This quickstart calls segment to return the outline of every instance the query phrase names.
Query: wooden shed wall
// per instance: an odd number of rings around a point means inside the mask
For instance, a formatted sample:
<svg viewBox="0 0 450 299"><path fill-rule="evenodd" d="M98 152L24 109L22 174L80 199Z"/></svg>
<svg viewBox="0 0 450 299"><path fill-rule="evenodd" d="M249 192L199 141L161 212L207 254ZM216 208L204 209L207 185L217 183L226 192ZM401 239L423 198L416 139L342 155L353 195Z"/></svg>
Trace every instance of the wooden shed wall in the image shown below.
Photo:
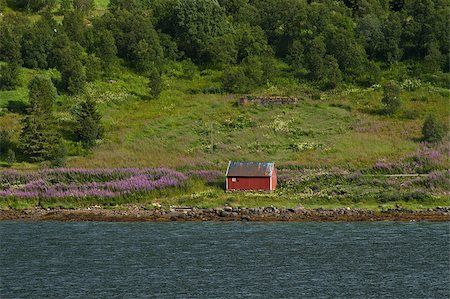
<svg viewBox="0 0 450 299"><path fill-rule="evenodd" d="M265 190L270 191L271 189L271 182L274 178L275 177L275 186L276 184L276 176L271 177L236 177L236 182L232 182L232 177L228 177L227 179L228 183L228 187L227 190ZM272 186L272 190L274 189Z"/></svg>

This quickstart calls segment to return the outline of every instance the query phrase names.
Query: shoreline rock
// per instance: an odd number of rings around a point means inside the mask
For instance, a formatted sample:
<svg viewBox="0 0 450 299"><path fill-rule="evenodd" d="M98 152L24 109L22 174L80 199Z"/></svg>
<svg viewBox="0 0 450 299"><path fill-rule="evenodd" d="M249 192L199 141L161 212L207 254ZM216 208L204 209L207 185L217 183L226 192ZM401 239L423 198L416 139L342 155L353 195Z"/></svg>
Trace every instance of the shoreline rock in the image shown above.
<svg viewBox="0 0 450 299"><path fill-rule="evenodd" d="M330 209L319 208L315 209L305 209L301 207L292 209L288 208L265 207L253 208L235 208L227 206L222 208L213 208L201 209L193 207L176 207L169 210L148 210L136 208L111 210L98 207L94 207L75 209L55 209L51 210L39 208L28 210L0 210L0 221L11 220L36 221L95 221L118 222L142 222L149 221L158 222L181 221L244 221L267 222L312 222L317 221L326 222L349 221L450 221L450 207L439 207L417 211L405 209L400 207L378 211L363 209L340 208Z"/></svg>

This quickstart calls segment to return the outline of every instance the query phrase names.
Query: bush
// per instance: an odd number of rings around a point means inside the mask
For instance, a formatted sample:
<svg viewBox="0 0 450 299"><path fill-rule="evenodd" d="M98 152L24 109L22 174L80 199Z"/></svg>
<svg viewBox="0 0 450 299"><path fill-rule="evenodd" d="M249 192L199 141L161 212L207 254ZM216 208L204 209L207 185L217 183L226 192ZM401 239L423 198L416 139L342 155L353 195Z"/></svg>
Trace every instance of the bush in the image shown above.
<svg viewBox="0 0 450 299"><path fill-rule="evenodd" d="M8 149L7 153L6 162L11 165L12 164L16 162L16 157L15 153L12 149Z"/></svg>
<svg viewBox="0 0 450 299"><path fill-rule="evenodd" d="M385 108L384 112L389 115L393 114L399 109L401 105L400 94L400 89L398 85L393 82L389 82L383 85L384 94L383 97L381 101L385 106Z"/></svg>
<svg viewBox="0 0 450 299"><path fill-rule="evenodd" d="M28 108L28 104L22 101L10 100L7 105L7 110L12 113L22 114L26 114Z"/></svg>
<svg viewBox="0 0 450 299"><path fill-rule="evenodd" d="M198 68L197 67L190 59L186 59L181 62L183 75L182 73L182 75L181 78L189 80L192 80L197 72L198 72Z"/></svg>
<svg viewBox="0 0 450 299"><path fill-rule="evenodd" d="M314 92L311 94L311 98L314 100L321 100L321 93L319 92Z"/></svg>
<svg viewBox="0 0 450 299"><path fill-rule="evenodd" d="M236 93L246 93L250 91L252 87L249 79L246 75L241 67L233 67L235 68L230 68L225 71L222 78L223 87L227 92Z"/></svg>
<svg viewBox="0 0 450 299"><path fill-rule="evenodd" d="M68 153L66 148L62 142L59 143L59 144L55 146L49 158L49 159L51 166L56 167L60 167L64 166L66 157Z"/></svg>
<svg viewBox="0 0 450 299"><path fill-rule="evenodd" d="M424 122L422 129L423 139L425 141L431 142L434 143L439 142L446 136L448 128L447 128L445 124L439 122L434 115L429 115Z"/></svg>
<svg viewBox="0 0 450 299"><path fill-rule="evenodd" d="M389 192L384 192L377 195L377 199L378 203L386 203L390 202L399 201L409 202L414 200L422 203L430 199L431 199L431 195L421 191L416 191L404 193L391 191Z"/></svg>
<svg viewBox="0 0 450 299"><path fill-rule="evenodd" d="M0 130L0 154L6 153L11 147L12 145L11 137L11 133L8 131L4 130Z"/></svg>
<svg viewBox="0 0 450 299"><path fill-rule="evenodd" d="M154 99L158 99L163 89L163 82L160 73L157 69L153 69L150 74L149 78L149 82L150 94Z"/></svg>
<svg viewBox="0 0 450 299"><path fill-rule="evenodd" d="M405 110L402 116L402 118L407 119L412 119L410 120L416 119L420 116L420 112L415 110Z"/></svg>

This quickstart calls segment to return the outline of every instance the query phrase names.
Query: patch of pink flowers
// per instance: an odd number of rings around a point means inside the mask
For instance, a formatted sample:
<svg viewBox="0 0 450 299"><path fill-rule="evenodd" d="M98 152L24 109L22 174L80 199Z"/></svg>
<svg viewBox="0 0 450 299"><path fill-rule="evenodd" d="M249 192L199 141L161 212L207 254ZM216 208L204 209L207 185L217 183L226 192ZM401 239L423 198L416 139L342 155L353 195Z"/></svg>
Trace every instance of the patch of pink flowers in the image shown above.
<svg viewBox="0 0 450 299"><path fill-rule="evenodd" d="M90 169L80 169L61 168L59 169L48 169L32 172L4 171L0 172L0 197L31 198L62 198L69 197L73 198L96 197L112 197L137 193L141 193L159 189L183 186L188 178L184 174L171 169L163 168L142 168Z"/></svg>

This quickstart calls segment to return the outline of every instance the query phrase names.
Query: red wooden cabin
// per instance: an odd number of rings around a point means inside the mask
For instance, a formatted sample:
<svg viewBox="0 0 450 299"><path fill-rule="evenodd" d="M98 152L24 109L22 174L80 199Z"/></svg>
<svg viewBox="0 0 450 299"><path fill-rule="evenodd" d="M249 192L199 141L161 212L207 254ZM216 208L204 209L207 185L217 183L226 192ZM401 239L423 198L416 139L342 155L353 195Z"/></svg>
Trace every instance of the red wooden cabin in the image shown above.
<svg viewBox="0 0 450 299"><path fill-rule="evenodd" d="M275 164L272 162L268 163L252 162L238 162L230 161L226 173L226 191L241 190L261 190L272 191L276 189L277 184L277 180Z"/></svg>

